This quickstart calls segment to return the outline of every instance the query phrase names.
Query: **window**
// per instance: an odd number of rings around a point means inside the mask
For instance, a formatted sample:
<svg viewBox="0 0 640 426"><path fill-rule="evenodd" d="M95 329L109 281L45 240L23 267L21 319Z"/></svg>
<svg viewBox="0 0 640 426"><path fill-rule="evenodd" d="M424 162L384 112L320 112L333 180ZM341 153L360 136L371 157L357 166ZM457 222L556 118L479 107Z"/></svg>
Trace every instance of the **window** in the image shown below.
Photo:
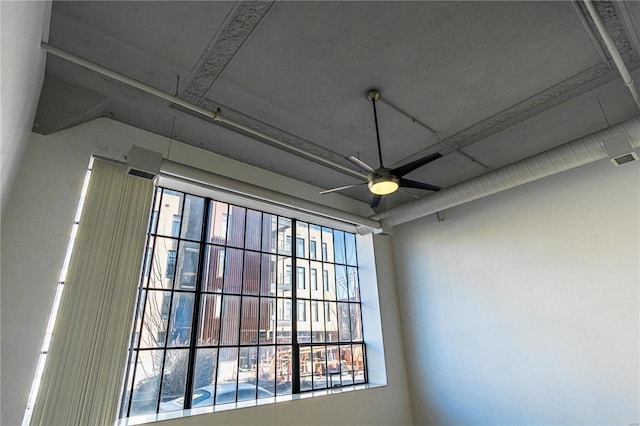
<svg viewBox="0 0 640 426"><path fill-rule="evenodd" d="M165 293L163 296L162 306L161 317L162 320L166 320L168 319L171 300L171 296L170 293Z"/></svg>
<svg viewBox="0 0 640 426"><path fill-rule="evenodd" d="M166 274L166 278L170 279L171 280L174 276L177 257L177 253L176 250L169 250L168 253L167 263Z"/></svg>
<svg viewBox="0 0 640 426"><path fill-rule="evenodd" d="M229 217L228 213L222 213L220 217L218 228L218 233L222 238L226 238L227 231L228 225L229 220L228 222Z"/></svg>
<svg viewBox="0 0 640 426"><path fill-rule="evenodd" d="M225 253L224 249L219 249L217 252L217 261L215 269L216 269L217 273L217 277L218 279L222 279L224 275Z"/></svg>
<svg viewBox="0 0 640 426"><path fill-rule="evenodd" d="M355 242L351 234L283 217L157 187L148 237L146 259L143 272L150 268L151 274L142 274L120 415L124 417L208 406L367 382ZM322 260L315 260L315 243L308 235L322 239ZM171 280L155 278L154 269L161 270ZM322 269L323 288L318 288L317 269ZM340 293L328 289L336 282L341 283ZM299 235L292 254L291 235ZM175 218L178 214L182 223L176 234ZM310 241L309 253L305 253L305 240ZM307 267L311 285L307 286Z"/></svg>
<svg viewBox="0 0 640 426"><path fill-rule="evenodd" d="M290 286L291 282L291 266L292 265L288 264L286 265L285 266L285 274L282 282L286 285Z"/></svg>
<svg viewBox="0 0 640 426"><path fill-rule="evenodd" d="M313 268L312 267L310 271L311 277L310 276L311 284L311 285L314 291L317 291L318 289L317 270L318 269Z"/></svg>
<svg viewBox="0 0 640 426"><path fill-rule="evenodd" d="M151 264L151 260L153 251L152 247L147 247L145 252L144 269L144 276L148 276L150 272Z"/></svg>
<svg viewBox="0 0 640 426"><path fill-rule="evenodd" d="M178 237L180 234L181 216L179 215L173 215L173 220L172 225L171 236L176 237Z"/></svg>
<svg viewBox="0 0 640 426"><path fill-rule="evenodd" d="M316 241L312 240L310 242L310 257L312 260L316 260L317 258L316 245Z"/></svg>
<svg viewBox="0 0 640 426"><path fill-rule="evenodd" d="M298 317L298 321L305 322L306 322L306 305L305 301L299 299L298 304L297 313Z"/></svg>
<svg viewBox="0 0 640 426"><path fill-rule="evenodd" d="M291 318L291 301L289 300L285 300L284 303L284 308L281 312L283 313L279 316L284 320L290 320Z"/></svg>
<svg viewBox="0 0 640 426"><path fill-rule="evenodd" d="M152 228L156 230L157 226L159 218L159 210L154 210L152 214L151 225Z"/></svg>
<svg viewBox="0 0 640 426"><path fill-rule="evenodd" d="M193 243L187 242L184 246L183 258L181 264L179 285L181 289L193 289L195 285L197 271L199 252L199 247Z"/></svg>
<svg viewBox="0 0 640 426"><path fill-rule="evenodd" d="M306 289L305 275L305 271L306 272L304 267L297 267L297 288L302 290Z"/></svg>
<svg viewBox="0 0 640 426"><path fill-rule="evenodd" d="M284 250L282 250L286 253L290 253L291 249L291 236L289 235L285 235L284 248Z"/></svg>

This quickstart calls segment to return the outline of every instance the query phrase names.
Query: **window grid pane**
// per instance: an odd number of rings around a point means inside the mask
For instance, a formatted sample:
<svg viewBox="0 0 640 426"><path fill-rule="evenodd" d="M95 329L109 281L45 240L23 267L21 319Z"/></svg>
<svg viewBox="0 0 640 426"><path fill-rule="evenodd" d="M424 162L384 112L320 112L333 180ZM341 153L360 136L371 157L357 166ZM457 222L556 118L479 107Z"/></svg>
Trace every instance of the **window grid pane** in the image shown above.
<svg viewBox="0 0 640 426"><path fill-rule="evenodd" d="M158 188L151 216L134 333L121 417L206 406L292 393L294 380L299 380L300 392L366 382L365 349L363 342L355 238L352 234L171 190ZM292 372L294 357L298 360L299 371Z"/></svg>

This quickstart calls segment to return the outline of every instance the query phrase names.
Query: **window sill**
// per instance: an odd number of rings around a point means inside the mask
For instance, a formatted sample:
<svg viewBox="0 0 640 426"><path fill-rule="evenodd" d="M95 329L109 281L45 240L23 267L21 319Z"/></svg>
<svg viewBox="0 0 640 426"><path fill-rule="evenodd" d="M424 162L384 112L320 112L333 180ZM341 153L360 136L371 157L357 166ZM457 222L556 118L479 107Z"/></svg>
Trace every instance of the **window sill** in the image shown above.
<svg viewBox="0 0 640 426"><path fill-rule="evenodd" d="M342 387L338 388L324 389L292 395L284 395L268 398L224 404L208 407L203 407L186 410L179 410L155 414L143 415L119 419L116 421L115 426L130 426L192 416L226 411L244 408L255 407L277 403L318 397L381 387L386 386L381 384L373 384L369 383Z"/></svg>

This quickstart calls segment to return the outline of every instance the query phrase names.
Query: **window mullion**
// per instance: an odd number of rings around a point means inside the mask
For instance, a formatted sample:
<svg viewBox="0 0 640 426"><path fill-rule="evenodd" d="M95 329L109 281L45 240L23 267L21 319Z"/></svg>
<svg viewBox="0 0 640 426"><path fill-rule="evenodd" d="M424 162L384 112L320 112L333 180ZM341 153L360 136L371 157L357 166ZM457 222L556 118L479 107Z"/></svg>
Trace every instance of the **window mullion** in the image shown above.
<svg viewBox="0 0 640 426"><path fill-rule="evenodd" d="M176 258L172 274L170 294L169 311L167 317L167 324L164 339L165 340L162 348L163 352L162 361L160 372L161 372L157 394L156 412L159 412L161 402L162 388L165 374L164 374L168 349L169 333L172 320L172 311L175 292L176 273L178 268L178 261L179 257L178 254L180 250L181 242L178 235L176 250ZM164 307L164 290L161 290L163 297L161 311ZM183 196L183 206L184 204L184 194Z"/></svg>
<svg viewBox="0 0 640 426"><path fill-rule="evenodd" d="M279 279L278 279L280 267L277 242L278 225L276 221L276 234L275 269L275 294L272 296L274 301L274 318L275 318L273 334L273 341L275 349L274 388L275 394L278 394L276 385L279 367L278 367L281 362L281 355L279 351L278 336L279 307L278 306L278 293ZM273 256L273 249L271 248L272 228L272 224L270 224L269 233L270 242L269 247L269 256ZM282 301L283 305L283 317L284 315L284 301ZM269 268L271 272L271 264ZM264 212L263 214L263 221L264 219Z"/></svg>
<svg viewBox="0 0 640 426"><path fill-rule="evenodd" d="M200 306L202 295L202 284L203 278L206 273L204 266L204 261L206 254L206 242L210 224L209 218L210 208L212 200L206 199L204 203L202 227L200 239L200 250L198 260L198 269L196 277L194 300L191 328L191 335L189 349L189 361L187 365L187 373L185 389L184 406L185 410L191 408L193 384L195 373L196 348L198 338L199 326L198 322L200 311Z"/></svg>
<svg viewBox="0 0 640 426"><path fill-rule="evenodd" d="M238 401L239 393L238 395L239 385L240 363L240 358L242 343L243 312L244 292L245 263L246 245L245 243L246 239L246 218L247 214L245 209L245 214L243 236L244 240L242 244L242 258L241 265L242 263L241 274L240 291L239 300L240 298L239 307L238 330L238 338L237 342L238 347L236 360L237 364L235 382L236 380L236 396L235 400Z"/></svg>
<svg viewBox="0 0 640 426"><path fill-rule="evenodd" d="M168 335L169 327L171 323L171 309L173 301L174 291L171 291L171 295L170 299L169 310L167 321L167 328L165 332L164 343L163 348L162 346L163 354L161 368L159 371L161 372L160 377L159 384L157 392L158 397L156 407L156 412L158 412L160 407L161 401L162 385L163 385L166 360L168 339ZM164 306L164 297L162 303Z"/></svg>
<svg viewBox="0 0 640 426"><path fill-rule="evenodd" d="M221 341L222 337L221 335L224 310L224 304L226 295L225 288L227 275L228 261L227 263L228 247L227 243L229 226L228 213L228 205L227 207L227 219L225 225L226 226L225 230L224 245L222 246L224 251L224 263L222 271L222 280L220 293L216 296L220 298L220 311L218 317L218 328L217 337L216 364L216 369L214 383L214 389L217 389L219 365L220 365L220 355L222 343ZM214 393L213 400L213 405L216 405L217 393ZM216 202L212 200L211 203Z"/></svg>
<svg viewBox="0 0 640 426"><path fill-rule="evenodd" d="M262 256L262 233L260 232L258 245L259 249L257 253L259 257L258 266L258 288L257 297L258 301L257 320L256 328L257 334L256 347L256 358L257 362L256 371L256 399L257 397L257 389L259 385L260 357L260 334L261 318L262 296ZM247 246L246 242L248 237L246 233L248 222L248 212L245 221L246 224L245 229L245 247ZM260 229L262 232L262 222L263 215L261 212L260 217ZM274 382L275 384L275 377Z"/></svg>
<svg viewBox="0 0 640 426"><path fill-rule="evenodd" d="M291 327L292 357L292 393L295 394L300 393L300 380L299 369L300 357L299 352L300 346L298 341L297 324L297 281L298 277L297 268L297 243L294 243L291 248L292 275L291 279L292 305L292 323ZM297 220L292 218L291 223L292 240L294 235L297 240Z"/></svg>

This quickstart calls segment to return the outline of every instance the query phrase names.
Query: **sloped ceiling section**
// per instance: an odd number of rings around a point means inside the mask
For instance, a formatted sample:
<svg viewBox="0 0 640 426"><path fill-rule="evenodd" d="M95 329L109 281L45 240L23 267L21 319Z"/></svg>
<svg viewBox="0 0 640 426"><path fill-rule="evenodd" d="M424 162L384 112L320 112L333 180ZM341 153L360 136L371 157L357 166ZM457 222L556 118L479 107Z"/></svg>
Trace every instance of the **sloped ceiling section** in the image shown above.
<svg viewBox="0 0 640 426"><path fill-rule="evenodd" d="M375 129L367 90L377 87L382 95L378 108L382 157L390 168L438 150L444 157L410 174L408 178L447 187L638 115L638 111L582 2L80 2L54 2L49 43L236 121L293 146L356 170L344 157L354 155L377 168L378 164ZM320 189L359 183L358 178L200 118L175 105L49 54L45 82L33 131L47 134L102 115L316 185ZM640 81L640 2L595 2L596 7L633 77ZM425 191L409 190L384 197L381 209L396 206L425 195ZM341 192L366 203L371 198L365 184Z"/></svg>

